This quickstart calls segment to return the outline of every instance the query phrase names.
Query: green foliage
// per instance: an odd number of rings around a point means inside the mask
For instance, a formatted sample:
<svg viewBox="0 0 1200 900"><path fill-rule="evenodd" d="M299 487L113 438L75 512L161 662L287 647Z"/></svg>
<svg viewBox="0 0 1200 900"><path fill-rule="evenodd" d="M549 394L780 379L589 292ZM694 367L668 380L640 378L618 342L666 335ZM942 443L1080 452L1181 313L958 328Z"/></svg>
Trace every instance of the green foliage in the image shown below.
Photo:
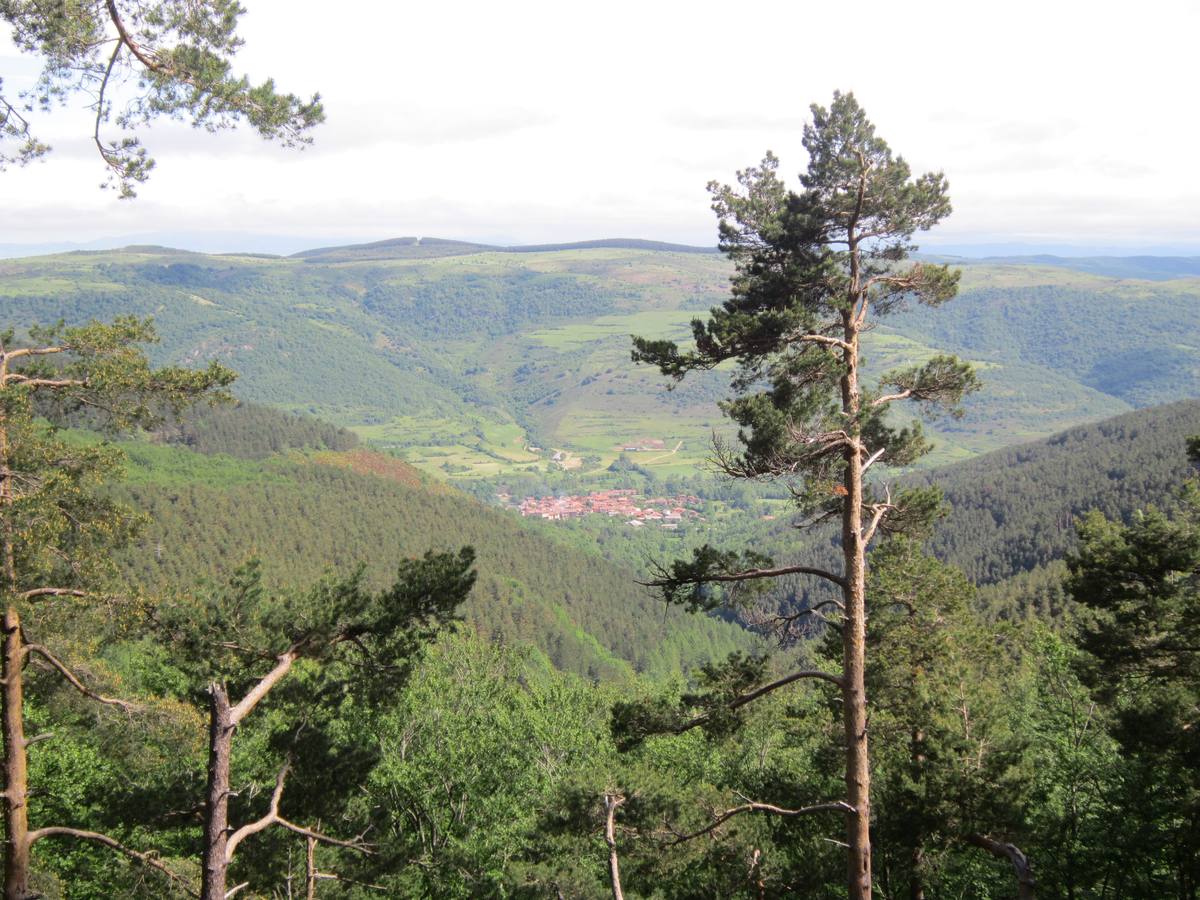
<svg viewBox="0 0 1200 900"><path fill-rule="evenodd" d="M539 828L541 811L552 805L561 786L581 773L606 766L610 752L603 744L604 695L576 679L547 671L526 655L461 637L444 642L427 654L410 686L378 717L362 709L361 725L371 732L381 758L365 784L358 805L376 824L382 853L363 863L363 878L385 885L392 895L455 897L503 896L521 886L524 855L539 854L545 839Z"/></svg>
<svg viewBox="0 0 1200 900"><path fill-rule="evenodd" d="M186 597L160 603L153 618L180 655L178 665L192 669L194 687L199 692L214 680L230 683L235 693L241 693L263 676L262 665L271 666L279 655L290 651L302 658L359 668L386 687L388 678L401 679L407 674L407 665L420 647L453 620L475 583L474 550L466 546L456 554L427 551L422 558L401 562L392 587L377 593L365 587L361 570L341 580L326 579L307 591L267 592L263 586L261 564L255 559L236 570L228 585L198 602Z"/></svg>
<svg viewBox="0 0 1200 900"><path fill-rule="evenodd" d="M1198 353L1183 335L1194 335L1200 327L1200 308L1178 302L1189 290L1185 282L1128 282L1088 276L1065 276L1060 272L1022 267L1009 268L1009 285L999 269L991 274L969 268L961 298L945 310L935 313L916 306L891 320L890 325L904 334L975 359L1011 366L1041 366L1137 407L1194 397Z"/></svg>
<svg viewBox="0 0 1200 900"><path fill-rule="evenodd" d="M112 549L129 540L138 518L99 489L116 475L122 457L113 447L63 440L56 431L35 418L35 411L72 412L87 408L108 431L155 424L158 410L178 411L202 397L220 401L234 374L214 362L204 369L152 368L141 346L156 339L151 321L122 316L112 323L34 328L21 340L10 331L0 337L3 380L0 384L0 485L0 528L5 556L5 589L15 592L48 588L98 590L110 569Z"/></svg>
<svg viewBox="0 0 1200 900"><path fill-rule="evenodd" d="M1095 511L1079 523L1080 549L1068 558L1070 595L1091 614L1084 622L1079 642L1087 655L1079 666L1095 697L1110 706L1116 718L1114 733L1128 761L1128 774L1122 786L1129 803L1129 821L1121 831L1122 849L1136 861L1118 876L1126 892L1146 895L1185 894L1200 883L1198 828L1200 820L1200 741L1194 728L1200 697L1200 510L1194 482L1189 484L1174 517L1152 508L1136 514L1128 524L1111 522Z"/></svg>
<svg viewBox="0 0 1200 900"><path fill-rule="evenodd" d="M0 4L0 17L13 27L13 41L20 50L43 58L43 68L35 86L20 96L27 110L47 111L80 93L95 94L95 133L99 153L109 172L105 186L116 186L122 198L135 196L134 186L146 180L154 166L137 133L158 118L186 120L211 132L246 123L264 138L292 147L312 141L306 132L324 119L323 109L316 94L309 101L278 92L270 78L258 85L232 74L232 58L243 43L236 30L243 8L234 0L204 0L200 3L171 0L123 0L106 3L82 0L48 4L26 0L6 0ZM17 153L0 155L0 163L24 163L50 150L30 135L27 120L16 115L12 103L0 97L0 106L7 109L0 138L24 140ZM129 101L115 107L111 92L130 82L137 86ZM110 121L117 126L119 136L111 139L101 135Z"/></svg>
<svg viewBox="0 0 1200 900"><path fill-rule="evenodd" d="M161 427L158 432L167 443L186 447L202 454L225 454L239 458L258 459L289 450L317 450L346 451L358 447L360 442L354 433L314 418L286 413L256 404L242 402L231 406L211 406L190 410L187 415Z"/></svg>
<svg viewBox="0 0 1200 900"><path fill-rule="evenodd" d="M934 554L957 565L976 583L989 584L1044 566L1064 556L1074 543L1073 520L1094 508L1107 517L1128 520L1134 511L1172 494L1190 473L1180 450L1187 436L1200 429L1200 404L1190 401L1122 415L1096 424L1071 429L1045 441L1001 451L951 467L911 478L916 484L935 482L944 494L948 508L931 544Z"/></svg>
<svg viewBox="0 0 1200 900"><path fill-rule="evenodd" d="M974 888L1002 891L1002 871L986 876L989 865L976 866L977 852L964 844L971 834L1003 834L1008 839L1021 838L1031 791L1026 717L1033 706L1037 663L1021 632L1006 626L986 625L973 610L973 588L961 573L924 554L918 543L902 538L888 542L872 553L869 586L873 613L868 625L867 684L872 710L876 860L883 893L890 896L905 894L911 883L923 884L931 896L953 895Z"/></svg>

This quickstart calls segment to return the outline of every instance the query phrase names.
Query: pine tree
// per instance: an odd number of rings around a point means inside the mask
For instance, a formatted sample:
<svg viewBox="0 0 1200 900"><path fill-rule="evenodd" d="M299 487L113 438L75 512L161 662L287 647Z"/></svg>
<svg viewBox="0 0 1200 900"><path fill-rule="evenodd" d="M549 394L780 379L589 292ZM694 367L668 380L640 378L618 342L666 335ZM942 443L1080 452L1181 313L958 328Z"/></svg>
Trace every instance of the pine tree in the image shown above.
<svg viewBox="0 0 1200 900"><path fill-rule="evenodd" d="M940 172L918 176L883 142L852 95L836 93L829 109L815 105L802 139L810 161L796 193L777 176L778 159L769 152L761 166L738 173L739 188L711 184L722 249L736 265L731 297L707 319L692 322L695 348L684 351L669 341L634 338L633 360L651 363L675 380L735 360L734 397L723 404L724 412L739 425L740 449L717 445L720 468L734 478L790 480L803 512L840 516L842 572L803 565L777 566L757 553L722 551L707 547L663 570L654 581L669 601L709 609L724 602L712 587L797 573L822 579L839 589L843 639L842 672L804 674L838 686L844 708L846 834L849 897L868 898L872 890L870 842L870 766L865 686L866 550L880 531L900 531L928 518L939 501L930 490L879 496L863 478L871 466L908 466L929 448L918 425L895 428L888 412L900 400L954 408L977 383L969 364L945 355L885 374L874 389L862 384L861 337L874 321L914 301L936 307L957 291L958 274L943 266L904 262L914 248L911 235L934 226L951 211L946 182Z"/></svg>
<svg viewBox="0 0 1200 900"><path fill-rule="evenodd" d="M307 100L277 91L272 79L253 86L247 77L233 75L231 59L243 42L236 29L244 7L233 0L0 0L0 18L13 26L13 41L20 50L43 58L43 70L35 85L18 96L5 96L0 78L0 143L17 144L11 151L0 146L0 172L8 165L23 165L46 154L52 149L34 135L29 117L36 112L45 112L81 93L88 97L93 121L91 135L108 174L105 185L117 188L122 199L135 196L135 186L147 180L154 165L137 132L159 117L184 120L213 132L246 123L262 137L290 147L309 143L309 131L325 118L319 95ZM119 88L126 88L119 106L114 105L112 94ZM115 124L117 136L106 133Z"/></svg>
<svg viewBox="0 0 1200 900"><path fill-rule="evenodd" d="M1080 547L1068 560L1070 574L1067 584L1071 597L1090 611L1079 639L1088 661L1080 668L1083 679L1116 717L1114 733L1128 762L1125 779L1129 792L1122 824L1141 823L1118 878L1130 894L1195 898L1200 890L1200 735L1196 726L1200 700L1200 484L1192 480L1185 487L1177 509L1170 515L1153 507L1137 513L1129 524L1111 521L1094 511L1078 524ZM1193 460L1200 449L1200 439L1188 441Z"/></svg>
<svg viewBox="0 0 1200 900"><path fill-rule="evenodd" d="M111 500L100 488L115 475L121 455L111 448L65 441L37 415L59 409L92 411L96 425L119 429L151 424L159 410L180 409L202 397L216 398L233 379L231 371L215 363L204 369L151 368L140 345L156 339L151 323L127 316L111 324L34 329L22 340L10 331L0 335L0 600L5 606L3 628L2 705L5 787L2 797L5 832L4 900L30 899L30 851L37 841L55 836L95 841L154 865L153 859L121 846L108 837L62 825L29 829L26 751L32 739L24 735L24 668L34 655L89 699L111 706L127 705L93 691L46 646L28 639L28 626L21 618L42 603L69 598L84 603L111 588L111 553L136 530L136 515Z"/></svg>

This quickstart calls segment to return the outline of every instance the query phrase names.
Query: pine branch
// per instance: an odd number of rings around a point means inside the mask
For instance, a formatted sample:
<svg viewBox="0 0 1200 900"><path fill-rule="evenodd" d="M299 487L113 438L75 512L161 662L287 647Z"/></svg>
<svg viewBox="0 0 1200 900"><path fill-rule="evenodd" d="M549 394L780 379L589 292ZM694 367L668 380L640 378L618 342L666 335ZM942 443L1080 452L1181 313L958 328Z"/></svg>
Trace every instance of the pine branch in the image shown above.
<svg viewBox="0 0 1200 900"><path fill-rule="evenodd" d="M118 707L128 714L136 711L139 707L131 702L115 698L106 697L91 690L63 663L54 656L47 648L39 644L29 643L25 645L28 652L38 654L53 668L58 671L67 682L79 692L85 696L99 703Z"/></svg>
<svg viewBox="0 0 1200 900"><path fill-rule="evenodd" d="M751 801L718 814L708 825L694 832L683 834L673 831L675 838L668 842L667 846L673 846L710 834L726 822L738 815L745 813L761 813L789 817L794 817L822 811L836 811L854 813L854 808L844 801L836 801L826 802L796 809L787 809L770 804Z"/></svg>
<svg viewBox="0 0 1200 900"><path fill-rule="evenodd" d="M38 841L48 837L69 837L98 843L162 873L193 897L198 897L199 893L193 888L190 882L172 870L153 855L132 849L109 836L101 833L62 826L51 826L29 832L27 840L30 847Z"/></svg>

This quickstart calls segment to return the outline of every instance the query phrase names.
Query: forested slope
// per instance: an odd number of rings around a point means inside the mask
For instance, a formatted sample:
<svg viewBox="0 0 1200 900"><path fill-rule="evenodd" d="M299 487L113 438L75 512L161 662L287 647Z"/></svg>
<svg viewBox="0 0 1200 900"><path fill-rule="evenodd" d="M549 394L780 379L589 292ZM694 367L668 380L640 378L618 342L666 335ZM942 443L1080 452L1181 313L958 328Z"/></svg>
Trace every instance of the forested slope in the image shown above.
<svg viewBox="0 0 1200 900"><path fill-rule="evenodd" d="M258 459L196 453L179 447L132 441L124 445L130 459L128 479L118 492L148 518L140 543L125 555L123 564L134 581L151 592L190 590L203 580L220 580L252 555L261 558L268 582L278 585L305 584L331 569L345 572L363 564L372 583L384 584L401 559L469 544L478 550L480 577L466 616L479 633L508 645L533 645L557 667L597 678L621 677L636 670L662 674L689 667L749 645L749 637L733 624L662 609L636 581L632 571L522 527L511 514L485 507L466 495L432 482L401 462L368 451L327 449L315 455L295 452ZM233 413L203 415L197 429L208 434L209 445L247 457L259 456L257 444L232 427ZM310 448L314 424L253 408L235 416L260 431L273 415L279 443ZM338 433L327 435L326 446L338 447ZM219 441L213 422L226 426Z"/></svg>
<svg viewBox="0 0 1200 900"><path fill-rule="evenodd" d="M1128 521L1135 511L1152 506L1171 506L1191 470L1186 451L1186 438L1200 433L1200 401L1190 400L1123 414L1097 423L1069 429L1050 438L986 454L975 459L902 477L896 486L938 485L946 498L946 515L936 525L928 546L938 558L963 570L972 581L983 587L982 602L998 615L1024 615L1031 603L1036 611L1054 618L1062 611L1061 560L1076 544L1075 520L1093 508L1112 518ZM837 529L827 526L796 532L790 516L767 522L747 518L729 523L723 533L708 535L708 541L729 549L748 547L770 554L777 562L801 560L826 567L837 566ZM811 602L822 588L811 579L795 576L777 580L768 603L791 608Z"/></svg>
<svg viewBox="0 0 1200 900"><path fill-rule="evenodd" d="M939 525L932 546L938 556L963 569L976 583L990 584L1061 558L1074 541L1074 519L1095 508L1108 517L1127 520L1135 510L1170 502L1191 470L1185 452L1186 438L1200 432L1200 401L1184 401L1126 414L1091 425L1074 428L1043 441L999 451L954 466L915 476L916 481L940 485L950 508L947 516Z"/></svg>

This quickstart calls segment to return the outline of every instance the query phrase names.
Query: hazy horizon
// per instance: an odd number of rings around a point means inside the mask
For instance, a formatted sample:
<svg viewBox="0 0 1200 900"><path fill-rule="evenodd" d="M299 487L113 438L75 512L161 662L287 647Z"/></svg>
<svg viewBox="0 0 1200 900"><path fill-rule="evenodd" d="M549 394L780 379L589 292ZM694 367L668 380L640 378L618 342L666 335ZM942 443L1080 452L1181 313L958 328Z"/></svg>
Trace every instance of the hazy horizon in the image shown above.
<svg viewBox="0 0 1200 900"><path fill-rule="evenodd" d="M33 123L55 150L45 162L0 174L8 214L0 225L0 245L86 244L131 235L184 233L213 236L235 229L277 246L339 245L418 234L499 244L534 244L626 236L696 245L712 245L716 233L704 185L711 179L728 182L771 148L789 180L807 164L800 140L810 103L828 104L835 88L854 92L882 136L919 171L945 170L956 212L919 243L932 252L999 246L1111 254L1200 255L1200 181L1176 150L1200 144L1200 120L1180 113L1181 88L1192 81L1190 40L1200 27L1200 8L1183 0L1152 0L1133 13L1115 15L1102 4L1013 2L1002 9L929 1L902 7L876 0L858 6L853 53L840 40L846 16L838 9L767 1L750 18L736 17L722 4L612 4L603 10L539 2L386 8L348 1L338 18L359 28L353 42L329 42L326 12L310 0L252 0L242 25L246 43L235 64L256 80L271 75L284 90L322 93L328 115L309 150L297 153L266 145L246 131L213 134L162 121L142 133L159 166L132 203L96 188L104 169L95 154L85 97ZM0 67L9 90L31 84L39 65L0 37Z"/></svg>

